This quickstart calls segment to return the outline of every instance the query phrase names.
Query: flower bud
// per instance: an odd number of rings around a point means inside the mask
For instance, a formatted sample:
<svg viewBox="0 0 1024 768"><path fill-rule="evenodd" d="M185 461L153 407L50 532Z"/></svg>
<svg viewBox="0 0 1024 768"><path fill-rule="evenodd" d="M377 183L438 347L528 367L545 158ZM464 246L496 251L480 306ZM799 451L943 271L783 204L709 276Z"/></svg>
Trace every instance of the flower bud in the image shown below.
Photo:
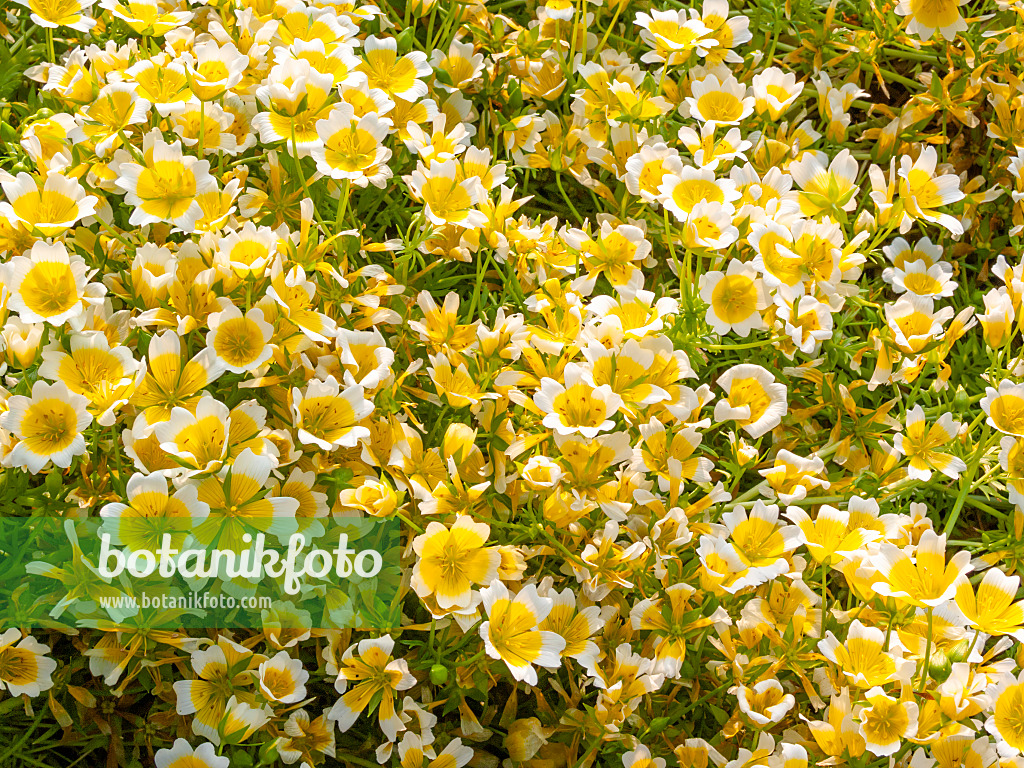
<svg viewBox="0 0 1024 768"><path fill-rule="evenodd" d="M446 666L442 664L435 664L431 666L429 673L429 677L432 684L440 686L445 684L449 678L449 672Z"/></svg>

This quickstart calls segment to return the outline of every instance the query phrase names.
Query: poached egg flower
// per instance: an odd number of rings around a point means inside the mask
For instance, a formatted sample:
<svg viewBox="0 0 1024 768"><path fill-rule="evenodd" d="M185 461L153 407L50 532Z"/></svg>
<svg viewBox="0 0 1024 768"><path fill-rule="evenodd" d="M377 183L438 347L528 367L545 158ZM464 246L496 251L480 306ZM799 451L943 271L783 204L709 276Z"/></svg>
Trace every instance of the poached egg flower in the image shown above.
<svg viewBox="0 0 1024 768"><path fill-rule="evenodd" d="M68 469L74 456L86 453L86 443L82 432L93 420L86 409L89 402L86 397L73 393L61 382L49 384L38 379L33 385L30 396L11 396L7 402L8 410L0 415L0 427L13 433L19 440L5 460L10 465L23 467L33 474L38 473L51 460L56 467Z"/></svg>

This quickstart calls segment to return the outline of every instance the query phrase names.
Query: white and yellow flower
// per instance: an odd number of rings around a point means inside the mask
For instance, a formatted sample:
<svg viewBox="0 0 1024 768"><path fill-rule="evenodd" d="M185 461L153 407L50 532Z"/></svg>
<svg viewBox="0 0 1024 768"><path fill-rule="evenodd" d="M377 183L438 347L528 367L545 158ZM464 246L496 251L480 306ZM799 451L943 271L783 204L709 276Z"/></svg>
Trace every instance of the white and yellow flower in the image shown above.
<svg viewBox="0 0 1024 768"><path fill-rule="evenodd" d="M297 428L299 440L304 444L316 446L327 452L341 447L354 447L362 440L370 437L370 430L361 424L374 410L374 404L364 398L364 387L354 384L342 390L334 376L329 376L324 380L311 380L304 391L296 387L292 389L291 407L293 426Z"/></svg>
<svg viewBox="0 0 1024 768"><path fill-rule="evenodd" d="M803 92L806 83L797 81L796 76L793 72L785 72L778 67L773 66L764 70L753 77L750 86L756 111L762 115L767 114L771 121L777 122Z"/></svg>
<svg viewBox="0 0 1024 768"><path fill-rule="evenodd" d="M88 294L97 294L88 283L88 269L82 257L75 253L69 253L63 243L58 242L51 245L38 240L27 255L15 256L0 266L0 281L9 292L8 309L16 313L24 323L45 323L59 327L66 323L77 324L84 314L86 301L92 300Z"/></svg>
<svg viewBox="0 0 1024 768"><path fill-rule="evenodd" d="M876 580L871 586L877 593L894 597L905 604L926 608L935 608L954 597L960 578L972 570L971 553L965 550L956 553L947 564L945 557L946 534L940 535L931 530L924 530L916 546L901 549L887 542L882 543L873 563L877 571Z"/></svg>
<svg viewBox="0 0 1024 768"><path fill-rule="evenodd" d="M954 40L959 32L967 32L968 26L958 8L966 4L969 0L901 0L894 10L899 16L909 17L907 28L909 33L918 35L922 40L929 40L938 32L947 41Z"/></svg>
<svg viewBox="0 0 1024 768"><path fill-rule="evenodd" d="M19 440L4 460L6 465L21 467L34 474L39 472L49 462L60 468L69 468L73 458L86 452L86 443L82 431L92 422L92 416L86 409L89 402L86 397L71 392L64 383L49 384L36 379L29 396L12 396L7 399L7 411L0 414L0 428L11 431Z"/></svg>
<svg viewBox="0 0 1024 768"><path fill-rule="evenodd" d="M103 521L99 532L109 534L113 544L128 547L133 550L146 549L154 552L159 549L164 533L170 534L173 546L180 548L191 529L201 523L208 517L210 510L209 505L199 499L196 485L183 485L172 494L168 492L167 478L158 474L133 474L128 481L126 489L128 503L115 502L104 505L100 512Z"/></svg>
<svg viewBox="0 0 1024 768"><path fill-rule="evenodd" d="M990 715L985 723L985 729L999 740L1000 752L1014 757L1024 751L1024 671L1015 678L1008 674L1003 675L988 694L993 703Z"/></svg>
<svg viewBox="0 0 1024 768"><path fill-rule="evenodd" d="M816 488L828 489L831 485L827 480L818 476L824 473L824 462L819 456L802 457L782 448L777 454L772 466L757 471L766 479L760 488L763 494L769 498L776 497L783 503L792 504L806 498L808 492Z"/></svg>
<svg viewBox="0 0 1024 768"><path fill-rule="evenodd" d="M398 692L411 688L417 681L409 671L405 660L393 658L394 639L387 635L376 639L365 639L347 649L341 657L335 688L341 696L327 713L327 719L335 721L340 731L345 732L353 725L358 717L372 702L377 701L377 720L389 741L396 741L398 733L407 727L395 708L395 699Z"/></svg>
<svg viewBox="0 0 1024 768"><path fill-rule="evenodd" d="M663 758L657 758L653 757L648 747L639 744L636 749L625 752L622 756L622 763L625 768L665 768L667 761Z"/></svg>
<svg viewBox="0 0 1024 768"><path fill-rule="evenodd" d="M77 221L91 216L96 212L97 197L89 194L76 179L65 177L61 171L49 171L41 187L36 179L26 173L19 173L16 178L0 182L7 198L7 202L0 202L0 215L5 216L12 222L20 222L28 230L37 232L44 237L51 237L61 234L74 226Z"/></svg>
<svg viewBox="0 0 1024 768"><path fill-rule="evenodd" d="M740 711L748 717L757 727L764 727L781 721L783 717L796 706L796 700L794 694L786 693L780 682L774 678L769 678L756 683L751 687L744 685L737 686L735 691Z"/></svg>
<svg viewBox="0 0 1024 768"><path fill-rule="evenodd" d="M256 278L262 277L278 251L281 237L277 231L265 226L257 227L250 220L246 220L241 229L229 232L217 241L215 255L215 263L234 272L239 279Z"/></svg>
<svg viewBox="0 0 1024 768"><path fill-rule="evenodd" d="M470 605L474 586L488 585L496 578L501 556L497 547L485 547L490 531L488 524L474 522L470 515L459 515L450 529L435 521L429 523L425 532L414 539L413 546L417 559L412 572L411 586L420 597L433 597L441 609L464 608Z"/></svg>
<svg viewBox="0 0 1024 768"><path fill-rule="evenodd" d="M310 151L319 171L330 178L350 181L359 187L366 187L369 182L380 189L392 175L387 163L393 153L383 143L391 128L391 121L374 113L370 113L357 118L351 106L343 103L332 110L327 119L317 120L316 129L321 142Z"/></svg>
<svg viewBox="0 0 1024 768"><path fill-rule="evenodd" d="M845 679L858 688L867 689L898 682L909 685L916 668L914 661L902 657L903 650L896 633L889 634L888 640L883 630L863 624L855 618L842 642L829 630L824 638L818 642L818 648L822 655L836 666Z"/></svg>
<svg viewBox="0 0 1024 768"><path fill-rule="evenodd" d="M834 324L830 306L807 294L803 294L791 301L781 289L774 298L777 308L776 318L784 324L784 331L790 338L795 348L807 355L817 355L823 342L832 337Z"/></svg>
<svg viewBox="0 0 1024 768"><path fill-rule="evenodd" d="M985 313L976 313L976 318L982 327L985 343L992 349L1002 349L1013 330L1017 312L1012 298L1004 286L986 292L983 298Z"/></svg>
<svg viewBox="0 0 1024 768"><path fill-rule="evenodd" d="M934 469L954 480L968 467L963 460L938 450L956 437L962 425L954 421L950 413L944 413L929 428L926 422L922 406L916 405L907 412L904 433L895 435L893 443L895 450L909 459L908 477L928 481Z"/></svg>
<svg viewBox="0 0 1024 768"><path fill-rule="evenodd" d="M567 643L560 634L538 628L552 610L553 601L538 594L536 585L527 585L513 596L500 580L496 579L480 593L487 616L479 630L487 655L506 664L515 679L536 686L538 679L534 665L556 670L561 664L561 654Z"/></svg>
<svg viewBox="0 0 1024 768"><path fill-rule="evenodd" d="M898 186L899 196L904 205L905 214L914 219L938 224L957 236L962 235L964 231L961 221L948 213L940 213L936 209L963 199L965 195L960 189L960 179L955 173L936 175L938 156L934 147L928 145L921 152L917 159L913 160L907 155L901 156L898 174L899 182Z"/></svg>
<svg viewBox="0 0 1024 768"><path fill-rule="evenodd" d="M895 753L906 739L914 737L917 732L919 707L910 697L897 699L886 694L881 687L873 687L865 693L866 702L871 706L862 706L854 717L859 723L859 731L864 740L867 751L878 756L887 756Z"/></svg>
<svg viewBox="0 0 1024 768"><path fill-rule="evenodd" d="M169 4L165 5L157 0L100 0L100 6L110 11L113 16L125 22L136 34L150 36L162 36L174 29L181 27L189 22L193 16L191 11L169 10L177 6Z"/></svg>
<svg viewBox="0 0 1024 768"><path fill-rule="evenodd" d="M755 100L753 96L747 96L747 89L732 74L722 80L713 74L709 74L702 79L693 81L691 86L692 96L686 98L686 103L689 107L690 115L703 123L714 125L737 125L753 113Z"/></svg>
<svg viewBox="0 0 1024 768"><path fill-rule="evenodd" d="M669 65L683 64L695 53L705 57L709 51L718 45L718 41L713 37L712 32L699 18L688 18L686 10L659 10L651 8L650 13L642 12L637 14L634 24L642 29L640 36L642 41L653 49L642 56L641 61L645 63L663 62Z"/></svg>
<svg viewBox="0 0 1024 768"><path fill-rule="evenodd" d="M227 92L239 84L249 64L249 57L240 53L232 42L221 47L214 39L194 44L186 62L189 83L192 93L202 101L212 101L221 97Z"/></svg>
<svg viewBox="0 0 1024 768"><path fill-rule="evenodd" d="M209 172L210 162L182 154L181 140L168 145L156 130L146 135L143 148L144 164L123 161L120 165L115 184L126 192L125 202L134 209L129 220L135 226L167 221L186 232L191 232L203 214L202 208L195 198L216 189L216 182Z"/></svg>
<svg viewBox="0 0 1024 768"><path fill-rule="evenodd" d="M316 129L317 120L327 118L333 106L334 80L332 75L319 72L305 59L287 59L272 68L265 83L256 89L257 100L270 111L257 113L251 124L258 131L261 143L268 144L286 141L286 150L301 157L308 156L321 142Z"/></svg>
<svg viewBox="0 0 1024 768"><path fill-rule="evenodd" d="M659 189L660 201L679 221L686 221L694 207L702 201L722 203L732 203L739 199L741 195L732 179L716 179L714 169L710 167L699 168L691 167L683 167L678 173L665 176Z"/></svg>
<svg viewBox="0 0 1024 768"><path fill-rule="evenodd" d="M228 407L207 393L199 400L194 412L179 406L172 407L169 420L155 425L155 431L160 443L160 448L185 468L187 475L209 474L217 471L223 466L228 454L228 437L231 419Z"/></svg>
<svg viewBox="0 0 1024 768"><path fill-rule="evenodd" d="M85 13L93 4L96 0L13 0L31 11L30 17L33 22L41 27L53 29L61 27L67 27L82 33L88 33L96 24L96 20Z"/></svg>
<svg viewBox="0 0 1024 768"><path fill-rule="evenodd" d="M23 637L19 628L9 628L0 635L0 691L7 690L13 696L27 695L35 698L54 686L52 676L57 667L57 662L47 655L50 651L49 647L40 643L31 635Z"/></svg>
<svg viewBox="0 0 1024 768"><path fill-rule="evenodd" d="M660 188L667 176L678 176L684 168L677 149L668 147L664 142L641 146L636 153L629 157L625 165L625 183L630 194L638 195L650 204L657 204L661 196Z"/></svg>
<svg viewBox="0 0 1024 768"><path fill-rule="evenodd" d="M273 327L265 320L263 311L258 308L249 309L244 315L236 305L230 304L223 310L211 314L207 321L210 329L206 338L207 347L212 350L214 357L225 369L234 373L243 373L255 371L269 359L273 353L273 347L270 343L273 333Z"/></svg>
<svg viewBox="0 0 1024 768"><path fill-rule="evenodd" d="M987 387L981 403L981 407L987 416L988 425L1006 434L1024 437L1024 385L1014 383L1008 380L1004 380L999 383L998 389Z"/></svg>
<svg viewBox="0 0 1024 768"><path fill-rule="evenodd" d="M39 376L65 384L71 392L85 396L89 401L89 410L101 426L112 427L115 420L115 411L126 403L145 375L145 367L133 358L130 348L119 345L111 347L108 337L98 330L72 334L70 341L70 353L52 345L43 351L43 361L39 369Z"/></svg>
<svg viewBox="0 0 1024 768"><path fill-rule="evenodd" d="M725 273L717 271L710 271L701 276L700 287L701 298L709 305L704 319L722 336L734 331L738 336L745 337L753 330L763 329L765 325L760 312L768 307L768 300L763 284L756 270L751 264L732 259Z"/></svg>
<svg viewBox="0 0 1024 768"><path fill-rule="evenodd" d="M579 364L570 363L565 366L563 376L564 384L547 377L541 379L539 391L533 397L537 406L545 415L543 421L544 426L561 435L580 434L588 438L594 438L599 432L611 430L614 425L612 418L622 406L622 400L607 383L595 387L591 372Z"/></svg>
<svg viewBox="0 0 1024 768"><path fill-rule="evenodd" d="M439 87L451 93L462 92L479 78L484 69L484 53L475 53L474 43L453 40L449 47L447 53L436 49L432 52L429 62L434 72ZM443 79L438 76L439 71L445 75Z"/></svg>
<svg viewBox="0 0 1024 768"><path fill-rule="evenodd" d="M1016 575L1009 576L997 567L992 567L986 571L976 589L965 576L958 581L955 596L956 605L972 627L979 631L992 636L1013 635L1019 642L1024 634L1024 600L1015 600L1020 583L1020 577Z"/></svg>
<svg viewBox="0 0 1024 768"><path fill-rule="evenodd" d="M154 757L155 768L230 768L230 759L226 756L220 756L216 753L214 744L206 742L194 748L183 738L179 738L174 741L171 748L158 749Z"/></svg>
<svg viewBox="0 0 1024 768"><path fill-rule="evenodd" d="M761 366L750 364L740 364L730 368L720 376L717 383L726 393L726 397L715 404L714 417L716 421L735 420L751 438L758 438L780 424L788 409L786 385L776 382L772 374Z"/></svg>
<svg viewBox="0 0 1024 768"><path fill-rule="evenodd" d="M421 162L406 180L413 195L425 205L424 213L434 225L454 224L473 230L486 224L486 215L475 207L482 197L481 182L475 177L461 178L461 170L457 161L453 159L443 162L433 160L427 168Z"/></svg>
<svg viewBox="0 0 1024 768"><path fill-rule="evenodd" d="M859 190L858 181L858 164L847 148L843 149L830 162L824 152L811 150L789 165L788 170L801 190L799 194L800 211L806 216L813 217L829 213L833 215L854 210L857 204L856 195Z"/></svg>
<svg viewBox="0 0 1024 768"><path fill-rule="evenodd" d="M285 650L281 650L273 657L261 663L257 671L257 679L260 691L267 699L284 704L290 704L298 702L305 698L306 692L305 684L309 678L309 674L303 667L301 660L293 657Z"/></svg>
<svg viewBox="0 0 1024 768"><path fill-rule="evenodd" d="M424 52L412 51L399 58L397 52L397 40L393 37L379 38L370 34L364 42L364 60L356 69L367 76L369 88L378 88L392 97L414 102L427 95L429 88L422 78L429 76L433 71Z"/></svg>

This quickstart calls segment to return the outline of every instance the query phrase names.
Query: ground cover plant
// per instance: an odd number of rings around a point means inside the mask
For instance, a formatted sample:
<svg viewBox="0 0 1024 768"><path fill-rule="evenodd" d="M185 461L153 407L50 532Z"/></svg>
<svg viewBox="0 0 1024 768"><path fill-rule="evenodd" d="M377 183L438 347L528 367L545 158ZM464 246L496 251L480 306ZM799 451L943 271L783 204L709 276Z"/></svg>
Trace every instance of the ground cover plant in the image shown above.
<svg viewBox="0 0 1024 768"><path fill-rule="evenodd" d="M0 505L4 517L55 516L121 526L159 516L282 517L304 530L344 517L391 519L402 527L394 624L377 630L305 626L285 595L252 627L173 631L135 620L77 628L0 564L13 593L0 601L0 767L432 766L438 768L691 768L1024 768L1024 306L1024 5L1000 0L704 0L702 4L616 0L354 2L339 0L16 0L0 16ZM65 567L36 574L85 599L116 588L74 544ZM18 618L39 607L54 618L28 626Z"/></svg>

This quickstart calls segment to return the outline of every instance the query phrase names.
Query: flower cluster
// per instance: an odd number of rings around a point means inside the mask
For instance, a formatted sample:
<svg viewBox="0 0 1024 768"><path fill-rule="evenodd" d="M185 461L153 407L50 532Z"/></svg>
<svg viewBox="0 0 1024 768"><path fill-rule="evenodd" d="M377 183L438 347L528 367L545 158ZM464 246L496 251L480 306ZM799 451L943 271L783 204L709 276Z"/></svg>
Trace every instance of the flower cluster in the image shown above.
<svg viewBox="0 0 1024 768"><path fill-rule="evenodd" d="M0 231L0 512L100 519L130 543L144 519L286 519L290 531L322 530L325 518L382 518L402 525L401 584L393 628L316 627L283 594L251 630L161 631L143 614L80 629L59 622L23 629L18 589L0 627L0 711L19 733L1 756L33 764L222 768L263 765L527 768L809 768L1021 768L1024 764L1024 125L1024 14L1010 0L932 0L640 3L623 0L381 0L17 0L0 23ZM114 587L74 548L73 563L34 574L59 580L74 598L98 600Z"/></svg>

